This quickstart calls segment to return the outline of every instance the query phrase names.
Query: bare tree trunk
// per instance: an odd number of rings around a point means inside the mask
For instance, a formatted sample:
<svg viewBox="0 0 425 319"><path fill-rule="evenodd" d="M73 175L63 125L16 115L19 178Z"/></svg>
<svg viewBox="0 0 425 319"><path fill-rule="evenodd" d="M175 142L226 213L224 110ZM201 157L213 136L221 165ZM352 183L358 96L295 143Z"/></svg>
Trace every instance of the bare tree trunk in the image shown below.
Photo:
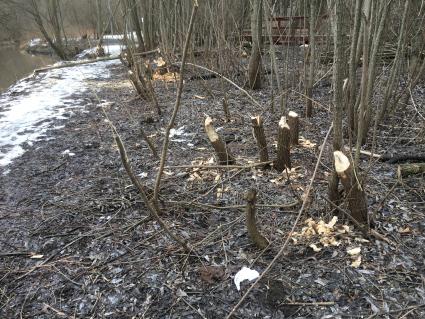
<svg viewBox="0 0 425 319"><path fill-rule="evenodd" d="M400 69L402 56L404 49L406 38L407 18L407 14L409 10L410 1L405 1L403 15L400 30L400 32L397 44L397 49L396 53L391 70L389 78L386 84L386 88L383 102L379 110L376 115L375 122L375 126L381 121L384 116L385 112L388 108L389 103L390 99L393 95L392 93L395 85L395 80L398 73Z"/></svg>
<svg viewBox="0 0 425 319"><path fill-rule="evenodd" d="M334 43L334 53L333 76L333 85L334 89L333 100L333 114L334 130L333 147L334 151L341 150L343 143L342 127L343 97L342 84L343 86L343 69L344 65L343 60L342 16L343 5L342 0L333 0L331 11L332 13L332 23Z"/></svg>
<svg viewBox="0 0 425 319"><path fill-rule="evenodd" d="M313 92L314 74L315 54L315 26L316 4L316 0L310 1L309 34L309 42L307 50L308 77L306 85L306 93L305 91L306 97L306 117L312 117L313 106L312 102Z"/></svg>
<svg viewBox="0 0 425 319"><path fill-rule="evenodd" d="M65 60L68 58L63 47L61 46L61 42L58 43L53 40L48 33L44 25L36 0L32 0L31 3L32 9L30 13L33 17L35 22L46 40L60 59Z"/></svg>
<svg viewBox="0 0 425 319"><path fill-rule="evenodd" d="M367 87L368 83L369 67L369 45L370 23L370 15L372 0L365 0L364 4L363 13L364 17L363 30L363 42L362 79L360 100L360 104L358 113L358 120L356 136L357 141L356 144L355 161L354 165L356 168L358 163L360 154L360 150L362 143L362 138L363 132L365 125L364 121L364 117L366 110L369 105L367 99Z"/></svg>
<svg viewBox="0 0 425 319"><path fill-rule="evenodd" d="M130 10L131 18L133 26L135 29L136 36L138 41L138 46L139 50L143 52L146 51L140 24L137 4L135 0L127 0L128 2L128 9Z"/></svg>
<svg viewBox="0 0 425 319"><path fill-rule="evenodd" d="M354 129L355 116L354 111L355 110L357 82L356 79L357 61L356 50L359 37L359 32L361 23L361 4L362 0L356 0L355 6L354 23L351 39L350 56L349 60L348 93L347 102L348 106L347 110L348 114L348 126L349 136L351 136Z"/></svg>
<svg viewBox="0 0 425 319"><path fill-rule="evenodd" d="M96 23L97 21L96 28L96 34L98 41L98 45L101 46L102 46L103 38L103 22L102 9L101 0L96 0Z"/></svg>
<svg viewBox="0 0 425 319"><path fill-rule="evenodd" d="M383 7L378 11L381 15L380 14L379 24L376 22L377 26L373 35L372 47L370 55L368 81L366 89L366 102L368 105L371 100L372 95L375 81L375 72L377 60L378 56L377 55L379 47L381 43L382 34L384 29L385 24L389 10L391 0L388 2L380 2ZM361 133L361 139L363 145L366 141L367 133L368 133L372 114L372 109L370 105L365 108L364 123L364 127Z"/></svg>
<svg viewBox="0 0 425 319"><path fill-rule="evenodd" d="M251 30L252 36L252 45L251 56L249 61L248 74L248 87L252 89L260 89L262 86L262 66L261 55L262 33L262 16L261 12L262 8L262 0L252 0Z"/></svg>

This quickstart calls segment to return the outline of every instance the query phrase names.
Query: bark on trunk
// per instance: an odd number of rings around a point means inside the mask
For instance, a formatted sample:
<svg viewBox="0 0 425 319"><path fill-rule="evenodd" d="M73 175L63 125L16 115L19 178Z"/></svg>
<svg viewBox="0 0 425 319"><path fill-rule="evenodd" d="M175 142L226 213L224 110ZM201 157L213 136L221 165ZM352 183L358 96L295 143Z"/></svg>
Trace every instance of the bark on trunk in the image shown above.
<svg viewBox="0 0 425 319"><path fill-rule="evenodd" d="M368 224L368 219L367 202L365 193L363 189L359 184L352 168L352 166L348 158L340 151L334 151L334 161L335 169L344 188L349 209L352 217L362 224Z"/></svg>
<svg viewBox="0 0 425 319"><path fill-rule="evenodd" d="M247 202L246 209L246 223L249 236L256 246L261 249L265 249L269 244L268 240L258 231L256 223L256 209L255 205L257 192L253 188L246 193L245 198Z"/></svg>
<svg viewBox="0 0 425 319"><path fill-rule="evenodd" d="M262 17L261 13L262 5L262 0L253 0L253 4L251 20L252 45L251 56L249 61L248 72L248 87L252 89L260 89L262 86L262 73L261 50L262 26Z"/></svg>
<svg viewBox="0 0 425 319"><path fill-rule="evenodd" d="M286 122L286 118L283 116L279 122L278 134L277 149L277 158L274 165L278 171L282 171L286 168L291 168L290 153L290 128Z"/></svg>

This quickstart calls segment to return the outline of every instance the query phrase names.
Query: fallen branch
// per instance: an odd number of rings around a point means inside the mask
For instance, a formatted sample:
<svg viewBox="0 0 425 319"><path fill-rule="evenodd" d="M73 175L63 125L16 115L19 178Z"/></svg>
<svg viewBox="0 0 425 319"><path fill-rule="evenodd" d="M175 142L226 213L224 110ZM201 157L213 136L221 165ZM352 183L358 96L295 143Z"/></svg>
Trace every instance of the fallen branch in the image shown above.
<svg viewBox="0 0 425 319"><path fill-rule="evenodd" d="M212 209L219 209L223 210L236 209L242 209L246 208L246 205L236 205L222 206L210 204L196 202L176 201L167 201L164 203L177 204L187 206L194 206L207 208ZM287 209L292 208L300 204L299 203L298 201L294 201L296 202L285 204L256 204L256 207L266 208L276 208Z"/></svg>
<svg viewBox="0 0 425 319"><path fill-rule="evenodd" d="M50 66L42 68L36 69L33 72L34 75L43 72L55 69L59 69L64 68L77 66L87 64L95 63L105 61L114 60L119 59L119 56L111 56L113 57L108 57L100 58L93 60L87 60L75 62L72 62L54 66Z"/></svg>
<svg viewBox="0 0 425 319"><path fill-rule="evenodd" d="M168 169L250 169L259 166L263 166L272 163L272 161L266 161L268 162L263 162L244 165L186 165L168 166L164 168Z"/></svg>
<svg viewBox="0 0 425 319"><path fill-rule="evenodd" d="M425 163L414 163L410 164L403 164L398 166L397 171L397 175L399 178L406 177L412 175L425 173Z"/></svg>

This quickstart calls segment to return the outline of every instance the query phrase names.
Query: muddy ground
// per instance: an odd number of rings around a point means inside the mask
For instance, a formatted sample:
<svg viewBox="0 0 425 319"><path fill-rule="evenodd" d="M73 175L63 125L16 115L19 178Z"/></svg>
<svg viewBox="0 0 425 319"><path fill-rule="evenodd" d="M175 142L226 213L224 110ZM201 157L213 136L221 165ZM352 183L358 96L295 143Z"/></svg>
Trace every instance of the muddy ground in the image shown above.
<svg viewBox="0 0 425 319"><path fill-rule="evenodd" d="M160 118L149 103L135 99L134 91L127 80L124 66L114 67L112 79L91 81L92 91L76 97L85 100L85 108L75 108L66 120L59 120L55 125L66 125L63 130L50 131L48 139L35 143L0 176L0 318L225 318L250 285L245 281L238 292L232 278L244 265L263 272L279 250L295 220L300 204L292 207L276 207L301 200L312 175L319 151L331 121L331 115L327 108L331 89L329 80L323 80L315 90L315 97L323 105L316 107L312 119L303 118L304 99L292 92L287 107L301 115L301 143L291 150L293 167L289 174L257 168L196 170L169 166L211 164L213 154L202 125L206 114L212 117L239 164L244 165L258 161L258 151L250 129L250 116L263 113L270 155L274 159L279 116L270 112L270 89L250 93L264 106L261 110L239 91L216 79L186 81L176 128L178 134L172 137L160 195L163 217L173 231L197 248L189 255L167 237L156 222L143 220L150 214L124 171L105 113L121 135L133 167L145 185L151 188L159 165L140 135L141 125L160 151L166 126L174 104L176 90L175 83L158 80L154 83L159 103L164 113ZM381 162L362 156L362 172L368 171L367 188L369 209L375 216L376 231L384 235L390 243L365 236L340 215L335 225L328 224L336 214L325 201L328 174L331 170L331 140L329 140L305 211L285 252L235 314L234 318L425 318L425 183L422 175L406 178L396 184L396 165ZM425 151L424 124L413 105L409 105L383 122L377 137L377 151L381 153L388 149L397 153ZM271 243L270 249L263 252L254 247L247 234L243 209L231 207L245 204L243 193L250 188L257 188L259 205L257 217L260 230ZM232 122L226 123L222 108L222 88L226 91ZM326 224L327 233L306 236L309 227ZM423 107L425 99L424 89L413 92L417 103ZM360 248L360 253L353 253L353 248Z"/></svg>

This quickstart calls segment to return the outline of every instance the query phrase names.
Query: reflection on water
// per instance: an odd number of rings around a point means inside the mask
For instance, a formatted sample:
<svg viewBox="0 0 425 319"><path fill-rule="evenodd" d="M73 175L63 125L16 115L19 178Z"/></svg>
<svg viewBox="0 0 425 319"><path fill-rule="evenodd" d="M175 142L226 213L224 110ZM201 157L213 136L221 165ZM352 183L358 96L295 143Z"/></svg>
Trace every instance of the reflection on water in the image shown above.
<svg viewBox="0 0 425 319"><path fill-rule="evenodd" d="M48 65L54 63L55 59L50 56L36 56L30 55L16 48L12 47L7 47L5 48L0 48L0 93L4 91L11 85L16 81L26 76L31 73L34 69Z"/></svg>

